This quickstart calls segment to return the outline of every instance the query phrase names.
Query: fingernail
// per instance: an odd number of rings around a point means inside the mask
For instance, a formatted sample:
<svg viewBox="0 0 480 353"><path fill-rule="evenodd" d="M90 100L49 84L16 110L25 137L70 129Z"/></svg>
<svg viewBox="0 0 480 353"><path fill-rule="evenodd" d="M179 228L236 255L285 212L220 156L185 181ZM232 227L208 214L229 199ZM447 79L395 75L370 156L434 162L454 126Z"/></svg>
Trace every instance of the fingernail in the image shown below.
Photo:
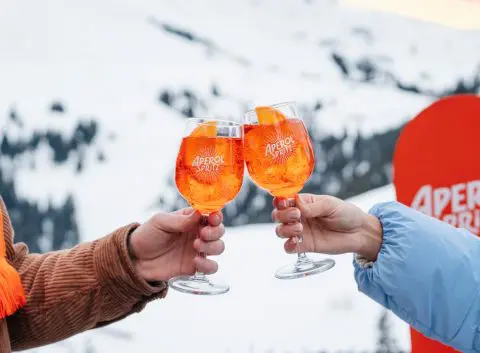
<svg viewBox="0 0 480 353"><path fill-rule="evenodd" d="M288 201L284 199L280 200L279 199L278 206L281 208L287 208L288 206Z"/></svg>
<svg viewBox="0 0 480 353"><path fill-rule="evenodd" d="M214 217L214 221L216 222L220 222L220 217L217 213Z"/></svg>
<svg viewBox="0 0 480 353"><path fill-rule="evenodd" d="M297 241L297 237L292 237L294 238L290 238L291 243L296 244L298 240Z"/></svg>

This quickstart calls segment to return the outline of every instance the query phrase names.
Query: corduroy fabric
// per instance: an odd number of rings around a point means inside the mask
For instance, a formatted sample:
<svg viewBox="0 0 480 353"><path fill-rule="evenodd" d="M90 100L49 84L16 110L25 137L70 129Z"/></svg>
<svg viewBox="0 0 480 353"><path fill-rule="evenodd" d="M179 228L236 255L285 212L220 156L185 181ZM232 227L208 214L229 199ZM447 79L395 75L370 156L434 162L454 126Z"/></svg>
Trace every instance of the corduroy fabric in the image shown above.
<svg viewBox="0 0 480 353"><path fill-rule="evenodd" d="M13 350L27 349L59 341L86 330L107 325L143 309L148 301L166 296L167 284L162 282L157 286L153 287L137 275L127 249L127 235L137 227L136 223L121 228L107 236L93 242L81 244L69 250L59 251L42 254L29 254L27 246L22 243L13 245L13 230L4 204L0 197L0 212L3 212L5 239L8 259L20 275L27 298L27 304L5 320L0 320L0 353L9 353Z"/></svg>

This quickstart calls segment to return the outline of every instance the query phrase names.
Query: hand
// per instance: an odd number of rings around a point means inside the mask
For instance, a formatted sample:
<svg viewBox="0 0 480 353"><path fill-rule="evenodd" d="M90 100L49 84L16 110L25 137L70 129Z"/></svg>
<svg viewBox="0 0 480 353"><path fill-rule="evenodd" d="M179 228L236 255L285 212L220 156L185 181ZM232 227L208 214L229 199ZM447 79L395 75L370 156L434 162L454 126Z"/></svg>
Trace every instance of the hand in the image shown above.
<svg viewBox="0 0 480 353"><path fill-rule="evenodd" d="M276 230L278 237L287 238L285 249L288 253L297 252L297 236L303 235L303 240L300 251L325 253L330 254L339 254L351 252L357 253L372 261L376 260L382 242L382 227L377 218L365 213L356 206L331 196L307 194L301 194L296 197L295 201L275 198L274 203L275 209L272 214L272 219L281 223Z"/></svg>
<svg viewBox="0 0 480 353"><path fill-rule="evenodd" d="M166 281L177 275L189 275L194 273L196 269L207 274L215 273L218 268L217 262L197 255L200 251L206 255L220 255L224 250L224 243L220 238L224 235L223 217L221 212L212 213L208 218L208 226L200 225L202 216L191 208L187 208L171 213L160 213L154 216L134 231L130 238L129 248L137 270L140 276L148 281Z"/></svg>

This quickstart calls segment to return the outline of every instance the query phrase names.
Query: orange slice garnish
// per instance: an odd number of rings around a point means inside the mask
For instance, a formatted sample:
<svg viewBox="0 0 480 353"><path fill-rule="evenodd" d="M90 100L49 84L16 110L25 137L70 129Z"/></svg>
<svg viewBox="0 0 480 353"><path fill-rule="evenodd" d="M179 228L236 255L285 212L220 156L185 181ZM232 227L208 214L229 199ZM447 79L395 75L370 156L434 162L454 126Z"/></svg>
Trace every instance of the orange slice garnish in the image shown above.
<svg viewBox="0 0 480 353"><path fill-rule="evenodd" d="M255 108L259 124L277 124L282 122L286 120L286 116L279 111L271 107L267 106L261 106Z"/></svg>
<svg viewBox="0 0 480 353"><path fill-rule="evenodd" d="M190 135L190 136L195 137L204 137L215 138L217 135L217 122L215 121L209 121L204 123L203 123L195 128Z"/></svg>

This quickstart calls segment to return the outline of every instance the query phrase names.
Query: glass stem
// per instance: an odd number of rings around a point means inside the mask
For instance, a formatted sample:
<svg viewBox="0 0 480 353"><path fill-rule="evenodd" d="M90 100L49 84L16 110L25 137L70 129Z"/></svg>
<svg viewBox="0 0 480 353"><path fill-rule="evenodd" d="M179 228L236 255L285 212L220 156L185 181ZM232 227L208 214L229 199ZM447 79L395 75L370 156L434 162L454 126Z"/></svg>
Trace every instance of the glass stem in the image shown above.
<svg viewBox="0 0 480 353"><path fill-rule="evenodd" d="M194 280L202 281L206 281L207 280L206 275L202 272L196 271L194 276Z"/></svg>
<svg viewBox="0 0 480 353"><path fill-rule="evenodd" d="M307 256L305 252L301 252L300 244L304 243L303 242L303 237L304 236L300 235L296 237L297 243L296 242L297 254L297 263L303 263L308 262L310 261Z"/></svg>
<svg viewBox="0 0 480 353"><path fill-rule="evenodd" d="M297 264L303 264L311 261L310 260L304 251L301 251L301 244L303 244L303 240L304 240L302 235L300 235L296 237L296 241L297 259ZM294 207L296 206L295 199L296 198L289 198L287 202L288 202L288 206Z"/></svg>
<svg viewBox="0 0 480 353"><path fill-rule="evenodd" d="M197 238L199 237L199 233L201 228L207 226L208 224L208 214L204 214L201 219L200 222L200 226L198 229ZM207 281L207 278L205 274L204 273L197 270L196 271L194 275L194 280L201 281ZM198 253L199 256L205 258L205 254L203 253Z"/></svg>

